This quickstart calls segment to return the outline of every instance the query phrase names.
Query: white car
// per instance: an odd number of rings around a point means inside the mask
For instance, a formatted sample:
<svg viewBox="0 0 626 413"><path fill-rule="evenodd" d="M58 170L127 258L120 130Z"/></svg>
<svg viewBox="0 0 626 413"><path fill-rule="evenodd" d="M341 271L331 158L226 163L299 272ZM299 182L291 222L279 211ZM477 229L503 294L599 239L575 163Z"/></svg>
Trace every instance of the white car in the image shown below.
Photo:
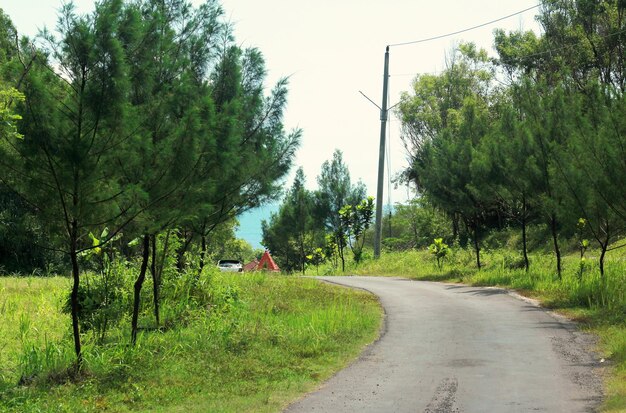
<svg viewBox="0 0 626 413"><path fill-rule="evenodd" d="M220 271L227 272L243 272L243 265L241 261L237 260L219 260L217 266L220 270Z"/></svg>

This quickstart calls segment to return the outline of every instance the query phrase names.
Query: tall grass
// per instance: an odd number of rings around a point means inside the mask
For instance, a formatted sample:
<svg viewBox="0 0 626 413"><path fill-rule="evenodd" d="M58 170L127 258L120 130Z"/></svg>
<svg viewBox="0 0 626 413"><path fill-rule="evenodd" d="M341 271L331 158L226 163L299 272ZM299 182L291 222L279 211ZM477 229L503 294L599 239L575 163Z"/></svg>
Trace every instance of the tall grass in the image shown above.
<svg viewBox="0 0 626 413"><path fill-rule="evenodd" d="M65 361L66 352L62 343L69 332L68 319L61 311L61 298L70 285L67 279L59 277L44 278L22 277L8 277L0 279L0 390L7 388L12 382L28 380L42 372L57 370Z"/></svg>
<svg viewBox="0 0 626 413"><path fill-rule="evenodd" d="M265 274L234 275L205 272L193 290L186 279L172 280L164 290L163 310L164 328L152 329L151 301L146 296L140 322L142 326L136 347L129 347L128 314L124 314L119 324L110 329L103 343L89 332L85 333L84 359L85 375L78 378L64 375L62 370L72 362L69 316L60 313L68 290L66 279L0 278L0 311L4 311L0 324L0 345L2 349L2 374L0 397L0 411L15 412L57 411L62 412L136 411L191 412L221 411L225 412L280 411L287 403L313 387L357 355L365 344L377 337L382 315L377 299L366 293L323 284L313 280Z"/></svg>

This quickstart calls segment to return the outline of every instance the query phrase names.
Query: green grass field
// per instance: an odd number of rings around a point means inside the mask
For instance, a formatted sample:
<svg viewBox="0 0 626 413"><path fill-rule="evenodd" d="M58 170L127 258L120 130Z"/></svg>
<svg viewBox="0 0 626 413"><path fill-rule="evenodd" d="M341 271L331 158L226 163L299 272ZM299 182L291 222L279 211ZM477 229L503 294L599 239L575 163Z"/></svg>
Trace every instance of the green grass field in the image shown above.
<svg viewBox="0 0 626 413"><path fill-rule="evenodd" d="M143 310L139 325L143 326L136 349L129 346L128 315L123 316L119 326L110 329L105 340L100 342L90 331L84 334L85 372L76 379L68 375L67 368L74 359L71 343L69 316L61 311L71 284L67 278L0 277L0 411L15 412L142 412L276 412L297 397L310 390L355 358L365 345L377 337L382 316L378 301L369 294L320 283L314 280L265 274L232 275L214 273L203 277L200 288L210 305L200 305L184 292L183 284L173 284L163 303L164 329L151 330L150 285L144 287ZM587 267L579 280L579 261L574 253L565 257L563 280L556 279L553 258L548 254L532 255L530 273L518 268L520 257L509 251L485 251L483 257L485 267L477 272L471 251L456 249L448 256L440 270L428 251L384 253L379 261L369 261L347 270L351 273L506 287L540 300L544 305L579 321L582 328L600 337L598 350L607 361L606 398L602 412L626 412L626 251L618 250L607 258L607 273L603 281L593 263L596 252L590 251Z"/></svg>
<svg viewBox="0 0 626 413"><path fill-rule="evenodd" d="M86 332L84 339L85 370L80 377L70 379L65 372L73 359L70 335L70 317L60 311L69 288L69 280L62 278L0 277L0 411L7 412L208 412L276 412L297 397L310 390L355 358L365 345L377 338L383 313L378 302L371 294L320 283L315 280L263 274L245 275L213 274L210 278L211 305L201 309L187 308L180 324L161 330L142 330L136 349L129 347L128 317L123 318L119 328L111 329L105 341L99 344ZM143 314L139 324L149 325L149 309ZM164 316L170 311L177 303L164 303Z"/></svg>
<svg viewBox="0 0 626 413"><path fill-rule="evenodd" d="M586 265L581 278L579 278L580 260L574 251L563 259L564 272L562 281L556 276L555 261L550 254L532 254L531 259L531 268L529 272L519 268L520 256L508 250L483 251L484 268L477 272L473 251L459 249L451 251L440 270L437 266L436 259L427 250L383 253L378 261L368 261L357 267L351 267L348 272L363 275L396 276L420 280L455 282L481 286L497 286L513 289L524 295L538 299L544 305L580 322L581 328L600 337L598 352L607 360L606 385L606 399L601 411L613 413L626 412L626 247L610 252L607 256L605 279L601 279L597 264L598 251L588 251Z"/></svg>

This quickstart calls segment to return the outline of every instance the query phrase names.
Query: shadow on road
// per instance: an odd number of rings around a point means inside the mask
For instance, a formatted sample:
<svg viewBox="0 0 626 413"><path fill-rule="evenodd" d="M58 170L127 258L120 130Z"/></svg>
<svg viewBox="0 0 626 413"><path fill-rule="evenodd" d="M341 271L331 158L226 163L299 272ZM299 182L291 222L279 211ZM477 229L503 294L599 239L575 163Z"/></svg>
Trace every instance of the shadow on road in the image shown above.
<svg viewBox="0 0 626 413"><path fill-rule="evenodd" d="M474 290L462 291L459 293L466 294L470 294L478 296L487 296L504 295L508 294L508 292L504 290L498 289L472 289Z"/></svg>

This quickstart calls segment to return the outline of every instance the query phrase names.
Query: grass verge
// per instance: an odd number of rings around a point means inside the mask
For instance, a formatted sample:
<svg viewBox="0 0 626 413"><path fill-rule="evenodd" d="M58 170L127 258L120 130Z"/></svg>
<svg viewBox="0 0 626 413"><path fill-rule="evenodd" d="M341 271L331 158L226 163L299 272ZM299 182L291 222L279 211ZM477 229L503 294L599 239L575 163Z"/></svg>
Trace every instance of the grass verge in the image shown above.
<svg viewBox="0 0 626 413"><path fill-rule="evenodd" d="M21 412L273 412L281 410L289 401L310 390L355 358L365 346L378 336L382 313L379 303L371 294L320 283L315 280L263 274L243 275L214 274L210 281L211 305L203 309L187 311L184 326L157 331L143 330L135 349L128 346L127 319L109 333L105 342L98 344L85 338L85 373L77 380L68 378L62 371L72 361L69 316L60 313L69 283L65 278L0 278L0 411ZM28 381L23 378L28 369ZM143 317L145 323L150 309Z"/></svg>

